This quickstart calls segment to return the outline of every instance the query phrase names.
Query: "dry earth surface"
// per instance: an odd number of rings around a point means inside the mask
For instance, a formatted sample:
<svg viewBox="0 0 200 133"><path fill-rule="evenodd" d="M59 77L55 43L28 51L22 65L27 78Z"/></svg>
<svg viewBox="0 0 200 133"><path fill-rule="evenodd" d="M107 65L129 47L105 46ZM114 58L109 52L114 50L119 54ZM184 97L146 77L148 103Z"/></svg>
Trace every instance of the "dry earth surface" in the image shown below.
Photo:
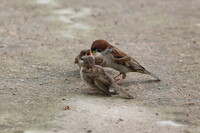
<svg viewBox="0 0 200 133"><path fill-rule="evenodd" d="M200 0L136 0L43 0L1 0L0 9L0 122L0 132L5 133L66 133L89 132L99 133L103 132L114 133L200 133L200 127L200 19ZM129 73L125 82L122 86L128 90L128 92L135 96L135 100L127 100L117 96L110 97L100 96L93 96L87 95L88 87L80 79L78 67L74 65L74 59L81 49L89 48L92 42L97 39L104 39L132 56L148 69L160 77L163 82L154 82L150 76L133 73ZM108 69L113 75L118 72Z"/></svg>

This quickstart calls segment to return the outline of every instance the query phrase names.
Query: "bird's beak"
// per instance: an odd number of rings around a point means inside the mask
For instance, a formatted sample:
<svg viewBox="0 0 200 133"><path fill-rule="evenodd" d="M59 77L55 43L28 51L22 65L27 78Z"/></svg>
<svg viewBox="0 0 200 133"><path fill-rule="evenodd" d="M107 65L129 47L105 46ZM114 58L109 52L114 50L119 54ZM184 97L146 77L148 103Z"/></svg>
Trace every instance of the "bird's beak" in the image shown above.
<svg viewBox="0 0 200 133"><path fill-rule="evenodd" d="M74 63L75 64L79 63L78 62L78 58L76 56Z"/></svg>
<svg viewBox="0 0 200 133"><path fill-rule="evenodd" d="M91 51L89 50L86 54L87 56L91 55Z"/></svg>
<svg viewBox="0 0 200 133"><path fill-rule="evenodd" d="M91 51L94 55L96 53L96 49L95 51Z"/></svg>

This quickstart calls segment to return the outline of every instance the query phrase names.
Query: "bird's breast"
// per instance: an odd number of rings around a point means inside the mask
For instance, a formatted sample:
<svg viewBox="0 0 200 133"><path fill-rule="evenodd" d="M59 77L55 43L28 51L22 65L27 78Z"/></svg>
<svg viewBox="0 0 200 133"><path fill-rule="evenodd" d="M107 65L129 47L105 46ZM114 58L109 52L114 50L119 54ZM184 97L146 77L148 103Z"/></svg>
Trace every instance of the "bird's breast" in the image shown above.
<svg viewBox="0 0 200 133"><path fill-rule="evenodd" d="M83 72L83 67L81 67L80 74L82 80L84 81L83 74L82 70Z"/></svg>

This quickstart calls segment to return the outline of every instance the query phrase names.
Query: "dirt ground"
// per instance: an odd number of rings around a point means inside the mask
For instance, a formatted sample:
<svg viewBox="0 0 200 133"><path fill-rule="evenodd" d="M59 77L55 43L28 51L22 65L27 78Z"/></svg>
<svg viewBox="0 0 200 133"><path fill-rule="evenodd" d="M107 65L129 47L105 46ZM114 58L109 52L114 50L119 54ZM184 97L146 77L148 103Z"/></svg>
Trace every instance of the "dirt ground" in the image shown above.
<svg viewBox="0 0 200 133"><path fill-rule="evenodd" d="M198 133L200 132L200 12L200 0L139 0L72 0L13 0L12 2L7 0L1 0L0 9L0 132L5 133L69 133L86 132L103 133L101 132L114 133ZM81 81L78 68L74 63L74 59L81 49L90 48L91 43L97 39L104 39L132 56L146 68L161 78L163 82L154 82L150 76L133 73L129 73L125 82L122 86L127 89L136 98L132 100L127 100L118 96L108 97L87 95L88 87ZM113 75L118 73L112 69L108 69Z"/></svg>

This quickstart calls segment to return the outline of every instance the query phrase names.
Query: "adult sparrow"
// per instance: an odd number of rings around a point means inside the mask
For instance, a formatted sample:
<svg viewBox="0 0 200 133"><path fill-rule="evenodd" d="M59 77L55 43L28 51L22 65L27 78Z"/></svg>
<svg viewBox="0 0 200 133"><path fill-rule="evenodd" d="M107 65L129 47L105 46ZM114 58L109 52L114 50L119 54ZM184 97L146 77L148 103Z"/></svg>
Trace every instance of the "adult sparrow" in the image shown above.
<svg viewBox="0 0 200 133"><path fill-rule="evenodd" d="M80 61L81 69L80 71L81 79L92 88L97 90L103 93L107 96L111 96L111 92L108 90L112 89L117 92L124 96L125 97L129 99L133 99L133 96L131 95L122 88L116 84L110 76L104 71L103 67L99 66L100 65L95 65L95 61L93 56L90 56L87 52L87 55L83 57L82 58Z"/></svg>
<svg viewBox="0 0 200 133"><path fill-rule="evenodd" d="M120 73L113 78L116 80L120 80L115 78L119 77L118 76L122 75L122 82L126 77L126 73L131 72L139 72L139 73L151 75L153 77L158 81L160 81L160 80L157 76L152 73L148 71L136 61L136 60L125 53L123 52L119 49L113 46L106 41L104 40L95 40L91 46L91 49L92 53L100 52L101 53L103 57L106 61L108 65L108 67L110 67L120 72Z"/></svg>

